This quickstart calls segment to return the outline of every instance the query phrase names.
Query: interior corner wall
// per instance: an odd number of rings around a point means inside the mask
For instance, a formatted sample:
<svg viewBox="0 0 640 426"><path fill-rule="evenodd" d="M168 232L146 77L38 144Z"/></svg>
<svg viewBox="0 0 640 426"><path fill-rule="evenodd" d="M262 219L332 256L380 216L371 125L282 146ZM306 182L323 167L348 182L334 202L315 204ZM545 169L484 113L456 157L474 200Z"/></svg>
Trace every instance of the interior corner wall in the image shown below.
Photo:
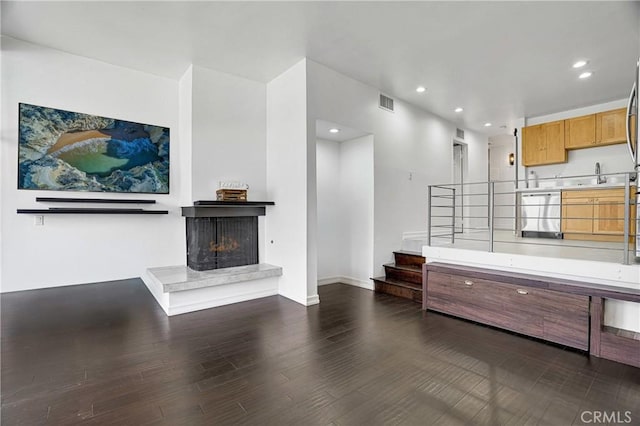
<svg viewBox="0 0 640 426"><path fill-rule="evenodd" d="M426 231L427 211L427 188L429 184L450 183L452 172L453 142L456 126L448 121L396 98L395 103L395 113L390 113L378 107L379 90L337 72L313 61L307 60L308 96L309 117L314 120L319 119L337 123L372 134L374 138L374 258L373 265L375 274L382 274L382 265L393 260L393 251L401 248L403 231ZM469 179L487 180L487 137L467 130L470 158L475 158L470 166Z"/></svg>
<svg viewBox="0 0 640 426"><path fill-rule="evenodd" d="M214 200L219 181L240 181L249 184L248 198L255 201L264 201L266 194L266 84L194 65L192 89L193 104L192 121L192 200Z"/></svg>
<svg viewBox="0 0 640 426"><path fill-rule="evenodd" d="M341 161L340 150L341 142L317 139L316 151L317 171L317 222L318 236L317 240L318 266L318 280L334 280L344 275L346 254L346 245L343 240L344 236L347 231L340 194L341 187L340 179Z"/></svg>
<svg viewBox="0 0 640 426"><path fill-rule="evenodd" d="M139 277L149 267L184 263L185 247L183 221L179 209L180 169L179 162L180 144L178 126L178 82L168 79L120 67L9 38L2 37L1 99L2 109L0 140L2 180L2 220L0 224L2 233L1 288L3 292ZM17 190L18 102L27 103L169 127L171 131L170 195L100 193L96 194L27 190ZM34 216L15 213L17 208L43 208L42 204L34 202L36 196L70 197L79 196L114 198L142 198L158 200L154 208L169 210L170 214L157 216L141 215L50 215L44 217L44 226L34 226Z"/></svg>
<svg viewBox="0 0 640 426"><path fill-rule="evenodd" d="M193 121L193 66L189 66L179 81L178 85L179 121L179 140L181 141L180 170L189 171L193 169L192 165ZM190 205L193 200L193 177L191 172L181 174L180 197L180 204L184 206Z"/></svg>
<svg viewBox="0 0 640 426"><path fill-rule="evenodd" d="M370 279L375 272L373 267L374 255L374 135L368 135L342 142L340 146L339 199L343 218L345 222L343 236L340 241L344 246L346 254L341 275L347 278L349 283L372 289L372 283Z"/></svg>
<svg viewBox="0 0 640 426"><path fill-rule="evenodd" d="M308 273L315 273L317 282L317 266L309 265L308 250L308 170L307 73L307 60L302 60L266 85L267 115L267 147L266 154L267 198L275 203L275 207L267 209L266 236L266 262L283 267L283 272L279 284L279 294L304 305L317 303L317 293L308 289L317 283L308 284ZM315 164L315 137L313 159Z"/></svg>
<svg viewBox="0 0 640 426"><path fill-rule="evenodd" d="M374 193L373 170L373 135L340 142L317 139L317 218L318 282L333 282L341 281L367 288L371 287L370 279L373 273L373 201Z"/></svg>

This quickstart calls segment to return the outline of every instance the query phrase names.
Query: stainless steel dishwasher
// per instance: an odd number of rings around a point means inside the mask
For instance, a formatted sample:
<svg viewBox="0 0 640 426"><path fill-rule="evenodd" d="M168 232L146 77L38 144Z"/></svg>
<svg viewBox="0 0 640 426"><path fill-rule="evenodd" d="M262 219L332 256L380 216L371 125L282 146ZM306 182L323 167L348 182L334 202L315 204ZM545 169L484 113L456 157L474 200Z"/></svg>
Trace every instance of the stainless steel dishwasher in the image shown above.
<svg viewBox="0 0 640 426"><path fill-rule="evenodd" d="M521 233L522 237L550 238L559 239L563 238L561 231L561 192L534 192L532 193L522 193L520 214L521 218Z"/></svg>

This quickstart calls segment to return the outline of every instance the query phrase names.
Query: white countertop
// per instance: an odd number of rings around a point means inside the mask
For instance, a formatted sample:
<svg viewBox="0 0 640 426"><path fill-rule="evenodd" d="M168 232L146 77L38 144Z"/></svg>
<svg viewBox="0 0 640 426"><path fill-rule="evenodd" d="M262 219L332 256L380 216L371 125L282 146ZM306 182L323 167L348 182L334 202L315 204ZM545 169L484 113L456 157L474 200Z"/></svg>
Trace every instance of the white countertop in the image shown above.
<svg viewBox="0 0 640 426"><path fill-rule="evenodd" d="M541 193L556 192L574 190L602 189L620 188L624 188L624 183L617 182L615 183L591 184L582 184L567 186L562 186L530 188L521 188L515 189L515 192L524 193Z"/></svg>

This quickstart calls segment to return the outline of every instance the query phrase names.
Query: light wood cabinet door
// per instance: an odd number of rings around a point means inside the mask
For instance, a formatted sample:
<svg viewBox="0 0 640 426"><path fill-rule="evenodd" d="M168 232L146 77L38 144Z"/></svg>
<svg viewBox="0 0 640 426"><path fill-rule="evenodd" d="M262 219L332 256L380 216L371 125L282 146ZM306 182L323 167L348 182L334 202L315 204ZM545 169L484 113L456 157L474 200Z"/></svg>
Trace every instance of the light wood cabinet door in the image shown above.
<svg viewBox="0 0 640 426"><path fill-rule="evenodd" d="M564 120L554 122L531 126L523 128L523 139L522 143L523 151L523 166L530 166L561 163L567 161L567 155L564 145L565 137Z"/></svg>
<svg viewBox="0 0 640 426"><path fill-rule="evenodd" d="M626 108L621 108L596 114L596 145L605 145L621 143L626 143Z"/></svg>
<svg viewBox="0 0 640 426"><path fill-rule="evenodd" d="M562 230L565 239L594 240L601 241L622 242L624 234L624 215L625 209L623 188L615 188L613 189L599 189L567 191L562 192ZM636 225L636 212L634 206L630 205L629 213L630 217L629 242L634 241ZM630 195L632 200L637 188L633 185L630 189Z"/></svg>
<svg viewBox="0 0 640 426"><path fill-rule="evenodd" d="M591 147L596 144L596 115L594 114L565 120L565 149L573 149Z"/></svg>
<svg viewBox="0 0 640 426"><path fill-rule="evenodd" d="M594 200L594 234L617 235L623 236L624 232L624 215L625 211L624 194L624 189L613 189L611 190L599 190L597 196ZM630 204L630 235L635 235L635 209ZM635 189L631 193L635 193Z"/></svg>
<svg viewBox="0 0 640 426"><path fill-rule="evenodd" d="M561 226L562 233L570 233L593 234L594 203L594 198L588 196L584 197L576 196L576 193L567 193L563 192L562 197L562 210L561 215L562 219Z"/></svg>
<svg viewBox="0 0 640 426"><path fill-rule="evenodd" d="M546 155L544 164L550 164L566 162L567 160L567 152L565 148L565 124L564 120L557 121L543 124L542 125L545 141L545 150Z"/></svg>
<svg viewBox="0 0 640 426"><path fill-rule="evenodd" d="M543 164L546 157L544 138L541 125L537 125L535 126L530 126L523 128L523 135L522 146L523 152L522 157L524 166L529 166Z"/></svg>

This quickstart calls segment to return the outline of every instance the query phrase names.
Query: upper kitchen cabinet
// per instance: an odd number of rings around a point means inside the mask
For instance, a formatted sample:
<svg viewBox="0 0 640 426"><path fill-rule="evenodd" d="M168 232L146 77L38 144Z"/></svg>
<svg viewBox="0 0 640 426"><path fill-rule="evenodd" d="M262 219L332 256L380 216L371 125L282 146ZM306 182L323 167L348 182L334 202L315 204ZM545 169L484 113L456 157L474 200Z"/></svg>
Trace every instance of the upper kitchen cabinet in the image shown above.
<svg viewBox="0 0 640 426"><path fill-rule="evenodd" d="M523 138L522 143L523 155L522 157L524 166L532 166L567 162L567 153L565 147L565 122L562 120L523 128Z"/></svg>
<svg viewBox="0 0 640 426"><path fill-rule="evenodd" d="M626 108L622 108L596 114L596 145L606 145L626 142Z"/></svg>
<svg viewBox="0 0 640 426"><path fill-rule="evenodd" d="M590 147L594 146L596 143L596 114L588 115L565 120L565 149L574 149Z"/></svg>

